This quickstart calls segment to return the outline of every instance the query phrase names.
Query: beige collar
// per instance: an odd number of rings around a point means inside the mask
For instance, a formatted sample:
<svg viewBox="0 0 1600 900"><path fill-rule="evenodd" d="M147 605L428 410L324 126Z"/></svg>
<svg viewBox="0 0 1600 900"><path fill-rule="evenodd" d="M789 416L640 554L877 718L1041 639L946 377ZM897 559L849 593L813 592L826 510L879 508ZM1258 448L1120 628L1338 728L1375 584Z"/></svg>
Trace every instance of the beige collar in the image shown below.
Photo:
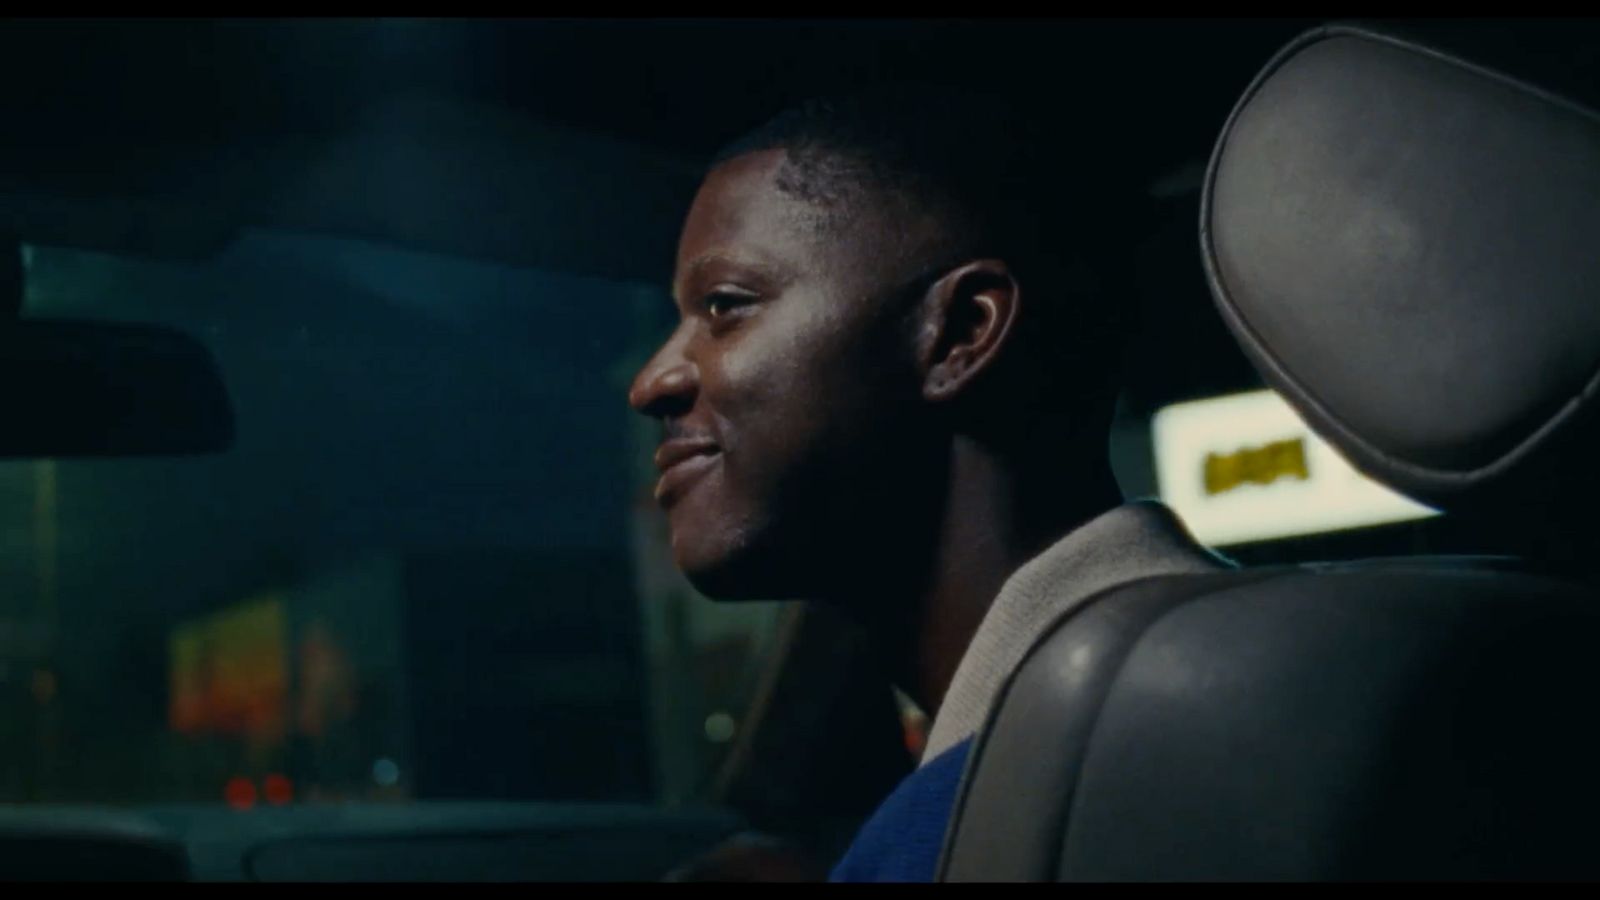
<svg viewBox="0 0 1600 900"><path fill-rule="evenodd" d="M1115 585L1151 576L1203 573L1229 567L1233 564L1196 543L1172 511L1158 501L1142 500L1117 507L1076 528L1018 570L1007 580L983 619L959 665L933 723L922 760L929 761L972 734L982 725L998 690L1031 647L1060 616L1087 599Z"/></svg>

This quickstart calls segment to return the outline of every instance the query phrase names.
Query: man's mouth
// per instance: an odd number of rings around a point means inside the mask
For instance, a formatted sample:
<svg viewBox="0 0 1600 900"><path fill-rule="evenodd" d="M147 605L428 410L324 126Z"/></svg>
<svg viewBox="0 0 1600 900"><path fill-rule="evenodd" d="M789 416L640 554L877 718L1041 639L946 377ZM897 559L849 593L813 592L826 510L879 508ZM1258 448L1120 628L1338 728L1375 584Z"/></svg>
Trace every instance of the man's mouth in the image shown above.
<svg viewBox="0 0 1600 900"><path fill-rule="evenodd" d="M700 439L672 439L661 444L655 454L654 461L661 474L655 487L654 496L658 503L664 507L669 506L685 493L689 487L717 463L721 456L721 448L713 442Z"/></svg>

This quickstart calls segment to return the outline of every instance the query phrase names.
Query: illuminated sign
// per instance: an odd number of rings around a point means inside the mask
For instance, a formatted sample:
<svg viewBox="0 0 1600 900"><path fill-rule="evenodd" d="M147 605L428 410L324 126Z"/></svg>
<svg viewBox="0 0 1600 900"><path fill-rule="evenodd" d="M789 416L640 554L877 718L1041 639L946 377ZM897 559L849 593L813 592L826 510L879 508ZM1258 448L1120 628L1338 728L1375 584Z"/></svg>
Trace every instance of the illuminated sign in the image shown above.
<svg viewBox="0 0 1600 900"><path fill-rule="evenodd" d="M1233 490L1244 483L1269 484L1284 476L1306 480L1310 478L1305 459L1305 440L1300 438L1275 442L1260 448L1245 448L1230 454L1209 453L1205 456L1203 481L1207 496L1215 496Z"/></svg>
<svg viewBox="0 0 1600 900"><path fill-rule="evenodd" d="M169 727L183 734L216 733L265 738L281 736L285 728L288 679L285 657L286 617L282 600L272 594L178 627L169 638L170 686Z"/></svg>
<svg viewBox="0 0 1600 900"><path fill-rule="evenodd" d="M1152 418L1154 452L1161 498L1180 515L1200 542L1218 546L1426 518L1437 512L1400 495L1356 471L1338 452L1317 436L1280 396L1268 390L1169 405Z"/></svg>

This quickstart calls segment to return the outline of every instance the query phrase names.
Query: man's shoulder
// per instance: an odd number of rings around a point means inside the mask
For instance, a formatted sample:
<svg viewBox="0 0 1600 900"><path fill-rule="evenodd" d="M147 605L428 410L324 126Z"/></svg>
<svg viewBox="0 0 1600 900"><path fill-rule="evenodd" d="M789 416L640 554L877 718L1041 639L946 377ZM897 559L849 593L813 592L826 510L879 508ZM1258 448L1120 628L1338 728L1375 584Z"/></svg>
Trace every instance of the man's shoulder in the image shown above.
<svg viewBox="0 0 1600 900"><path fill-rule="evenodd" d="M833 881L872 881L932 882L945 834L973 741L968 737L920 766L903 780L859 831L855 840L829 878Z"/></svg>

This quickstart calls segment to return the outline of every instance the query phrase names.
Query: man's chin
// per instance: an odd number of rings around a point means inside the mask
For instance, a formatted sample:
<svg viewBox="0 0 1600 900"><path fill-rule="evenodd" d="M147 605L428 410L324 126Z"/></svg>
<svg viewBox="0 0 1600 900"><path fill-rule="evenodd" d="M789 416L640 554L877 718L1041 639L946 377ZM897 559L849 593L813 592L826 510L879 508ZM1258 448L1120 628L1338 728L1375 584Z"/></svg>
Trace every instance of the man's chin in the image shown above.
<svg viewBox="0 0 1600 900"><path fill-rule="evenodd" d="M744 602L783 599L788 592L777 592L775 585L764 584L765 579L754 577L752 573L737 565L682 565L681 568L687 579L697 592L712 600L720 602Z"/></svg>
<svg viewBox="0 0 1600 900"><path fill-rule="evenodd" d="M785 576L785 567L752 553L722 554L679 552L674 561L697 592L718 602L738 602L800 599L804 592L794 578Z"/></svg>

